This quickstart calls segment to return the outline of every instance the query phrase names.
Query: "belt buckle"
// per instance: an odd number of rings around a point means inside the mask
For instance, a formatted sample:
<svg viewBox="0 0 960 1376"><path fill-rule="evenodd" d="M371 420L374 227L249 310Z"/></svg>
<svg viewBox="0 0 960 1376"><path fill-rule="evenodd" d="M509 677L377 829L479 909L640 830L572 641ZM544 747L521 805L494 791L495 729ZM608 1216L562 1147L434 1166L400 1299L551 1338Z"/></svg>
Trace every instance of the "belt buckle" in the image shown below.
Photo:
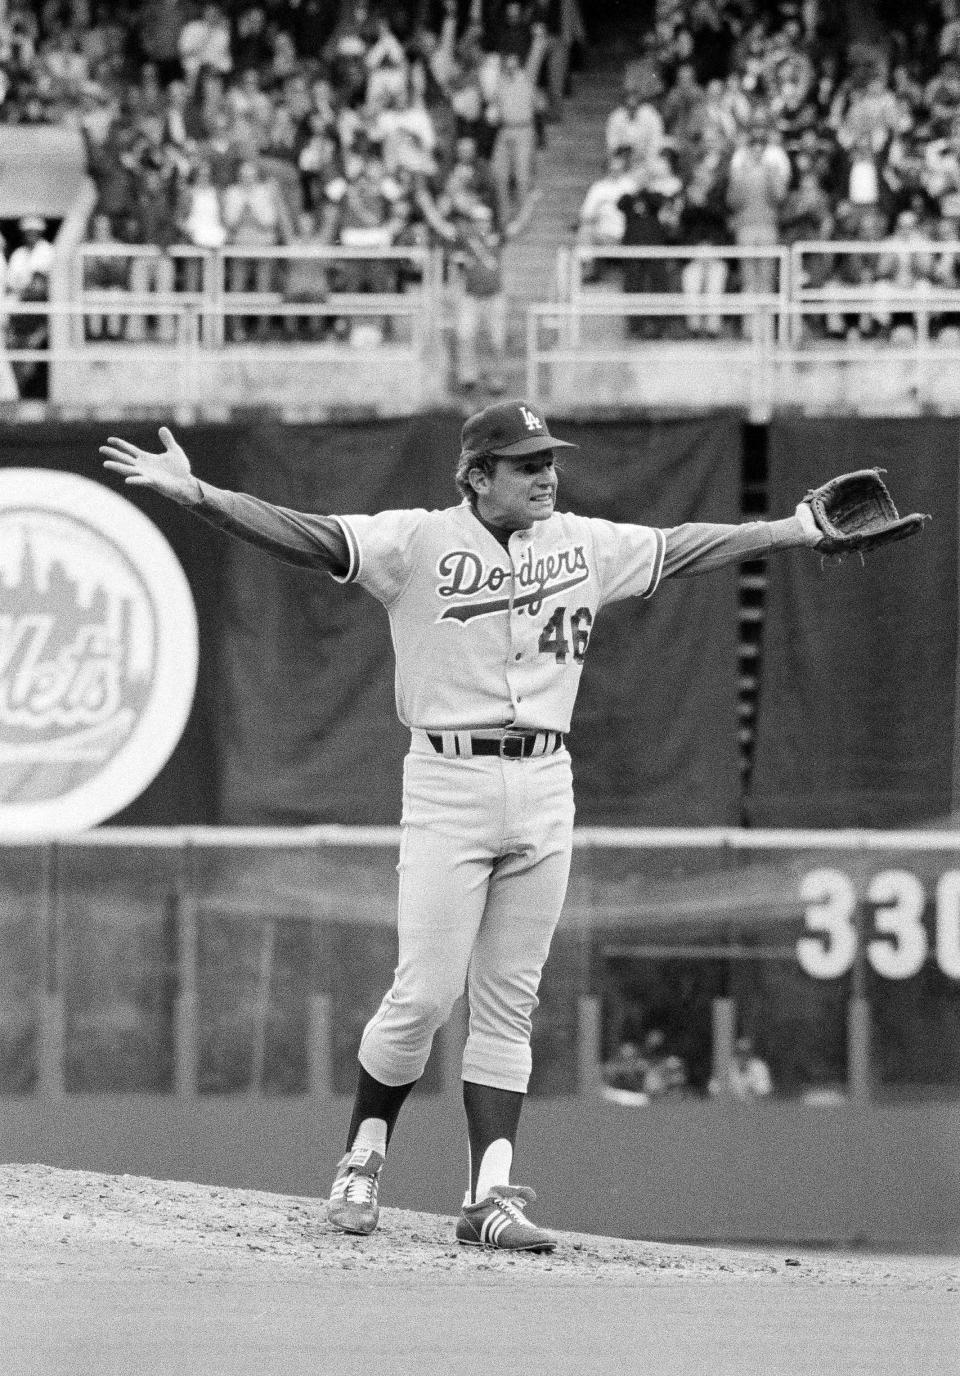
<svg viewBox="0 0 960 1376"><path fill-rule="evenodd" d="M524 759L524 744L527 737L522 734L506 732L499 740L499 754L501 758L512 759ZM513 744L515 749L508 748Z"/></svg>

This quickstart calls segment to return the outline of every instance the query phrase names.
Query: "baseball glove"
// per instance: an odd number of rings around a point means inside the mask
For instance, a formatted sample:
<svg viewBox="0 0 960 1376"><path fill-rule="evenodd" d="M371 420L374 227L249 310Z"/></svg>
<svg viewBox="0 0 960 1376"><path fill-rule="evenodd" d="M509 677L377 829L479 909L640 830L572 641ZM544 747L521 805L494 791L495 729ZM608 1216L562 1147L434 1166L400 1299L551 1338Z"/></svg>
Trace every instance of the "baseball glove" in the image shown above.
<svg viewBox="0 0 960 1376"><path fill-rule="evenodd" d="M851 552L865 552L919 533L930 516L918 513L900 517L889 491L880 475L887 470L877 468L856 471L840 475L807 493L802 501L809 506L822 537L816 547L821 553L841 555Z"/></svg>

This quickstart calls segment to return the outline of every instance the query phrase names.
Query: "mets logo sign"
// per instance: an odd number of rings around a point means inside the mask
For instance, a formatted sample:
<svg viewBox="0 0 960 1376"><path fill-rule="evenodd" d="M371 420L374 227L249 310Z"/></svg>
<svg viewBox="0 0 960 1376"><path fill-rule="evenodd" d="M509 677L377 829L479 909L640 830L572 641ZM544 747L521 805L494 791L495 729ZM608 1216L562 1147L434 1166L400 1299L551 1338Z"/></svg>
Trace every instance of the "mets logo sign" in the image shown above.
<svg viewBox="0 0 960 1376"><path fill-rule="evenodd" d="M0 835L38 838L79 831L106 819L137 797L165 764L182 734L193 701L198 665L197 617L186 577L169 544L154 525L126 499L83 477L43 470L0 470Z"/></svg>

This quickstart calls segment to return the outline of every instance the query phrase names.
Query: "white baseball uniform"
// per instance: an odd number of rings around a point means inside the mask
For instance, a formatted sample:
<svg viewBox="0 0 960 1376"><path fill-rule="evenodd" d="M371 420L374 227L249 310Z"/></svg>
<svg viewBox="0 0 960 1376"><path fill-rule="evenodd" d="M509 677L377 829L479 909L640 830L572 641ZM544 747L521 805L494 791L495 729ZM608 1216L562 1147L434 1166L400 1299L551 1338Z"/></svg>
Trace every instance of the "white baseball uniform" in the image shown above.
<svg viewBox="0 0 960 1376"><path fill-rule="evenodd" d="M808 543L797 519L734 526L690 524L667 530L558 513L500 541L466 503L440 511L406 510L336 517L308 515L198 483L198 515L290 562L326 569L339 582L357 582L381 602L388 613L396 658L396 697L399 719L411 730L411 751L405 760L399 895L399 960L392 986L363 1033L359 1061L376 1080L395 1087L416 1080L424 1069L434 1035L466 986L470 1005L470 1027L463 1058L464 1079L502 1089L525 1092L530 1074L530 1030L540 977L564 899L570 861L574 809L569 755L564 744L595 616L605 604L629 597L650 598L664 576L701 572L775 548ZM525 759L477 752L506 731L530 735Z"/></svg>

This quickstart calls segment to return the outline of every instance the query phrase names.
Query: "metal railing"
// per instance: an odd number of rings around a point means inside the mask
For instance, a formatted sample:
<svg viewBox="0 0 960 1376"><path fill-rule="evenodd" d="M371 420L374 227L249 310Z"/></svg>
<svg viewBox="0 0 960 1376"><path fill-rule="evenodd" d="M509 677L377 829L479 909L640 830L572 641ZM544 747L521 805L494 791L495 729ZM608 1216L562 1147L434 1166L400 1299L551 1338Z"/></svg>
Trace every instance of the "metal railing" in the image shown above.
<svg viewBox="0 0 960 1376"><path fill-rule="evenodd" d="M591 364L601 377L619 378L621 404L745 406L754 421L763 422L780 406L805 405L813 369L827 369L836 383L857 374L890 382L898 409L960 411L960 290L920 280L910 286L884 281L849 286L799 287L796 269L791 269L788 295L649 293L583 293L565 301L537 303L527 309L526 388L531 395L583 405L588 399L573 394ZM866 411L876 399L868 382L846 402ZM611 404L597 387L597 405ZM714 328L690 330L709 321Z"/></svg>
<svg viewBox="0 0 960 1376"><path fill-rule="evenodd" d="M789 251L785 246L611 246L579 244L559 249L556 273L559 300L584 305L595 295L586 276L588 270L597 271L597 264L612 265L621 273L648 271L648 284L631 291L624 288L624 294L654 311L661 307L668 308L688 302L687 314L706 315L699 305L701 298L734 296L750 310L779 313L790 304L791 265ZM727 292L726 287L698 292L683 289L683 274L692 265L723 267L725 283L733 270L738 282L737 292Z"/></svg>
<svg viewBox="0 0 960 1376"><path fill-rule="evenodd" d="M157 321L182 310L195 318L192 333L199 348L216 350L231 344L267 341L267 325L273 342L323 342L325 322L356 319L381 321L381 333L388 338L402 321L413 348L418 348L435 315L442 271L436 253L416 247L351 248L338 246L286 245L273 247L229 246L212 251L178 244L163 250L153 246L87 244L76 249L71 277L71 305L79 308L68 343L79 347L91 342L89 323L123 319L122 327L108 332L112 342L141 342L149 336L168 345L170 338L158 338ZM112 264L115 281L104 287L91 282L96 264ZM309 284L297 283L297 267L310 263Z"/></svg>
<svg viewBox="0 0 960 1376"><path fill-rule="evenodd" d="M744 408L759 421L781 405L820 404L808 370L821 367L820 395L836 390L839 404L870 410L870 390L846 397L835 380L854 371L883 382L890 406L960 412L960 274L960 243L883 241L807 241L769 248L682 246L643 248L575 245L558 257L558 299L529 308L526 341L527 389L548 404ZM4 302L5 374L0 368L0 400L9 401L20 386L9 379L46 365L59 380L74 363L130 366L132 358L167 371L170 386L144 389L138 405L179 403L192 408L218 404L223 368L268 357L341 368L385 352L400 369L415 361L442 387L440 358L454 287L445 277L447 262L440 251L413 247L365 248L289 245L266 249L233 246L222 249L83 244L74 253L68 287L60 283L50 303ZM613 263L618 271L646 263L657 270L648 282L670 290L621 291L618 284L597 289L585 281L590 265ZM844 264L856 256L902 268L889 276L849 283ZM770 290L758 290L745 271L763 267ZM63 389L67 406L81 404L78 382ZM595 398L582 368L593 368ZM704 270L684 279L691 264ZM828 258L832 272L816 270Z"/></svg>

